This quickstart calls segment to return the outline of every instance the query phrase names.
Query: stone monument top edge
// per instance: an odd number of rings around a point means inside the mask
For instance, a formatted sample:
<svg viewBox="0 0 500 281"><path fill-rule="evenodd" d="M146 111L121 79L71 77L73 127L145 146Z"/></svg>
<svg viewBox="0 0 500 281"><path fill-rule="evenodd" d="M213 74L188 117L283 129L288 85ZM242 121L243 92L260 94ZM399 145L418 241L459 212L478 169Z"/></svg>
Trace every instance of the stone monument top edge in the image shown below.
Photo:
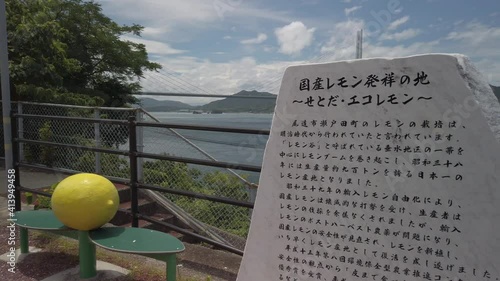
<svg viewBox="0 0 500 281"><path fill-rule="evenodd" d="M334 61L314 63L307 63L307 62L300 64L294 64L287 67L289 68L306 65L319 65L337 63L346 63L359 62L377 60L386 60L390 61L393 60L404 59L424 57L436 56L437 57L446 57L465 58L469 57L465 55L460 53L423 53L419 54L404 56L379 56L366 58L356 59L347 59Z"/></svg>
<svg viewBox="0 0 500 281"><path fill-rule="evenodd" d="M468 56L460 53L423 53L408 56L386 57L378 57L335 61L319 63L308 63L291 65L286 68L283 77L287 76L287 73L293 72L304 67L310 67L312 68L320 66L339 65L353 65L371 62L391 62L391 61L433 58L438 59L449 59L451 63L456 65L458 73L464 81L465 85L473 96L475 101L479 106L490 128L500 144L500 103L494 94L484 75L477 69Z"/></svg>

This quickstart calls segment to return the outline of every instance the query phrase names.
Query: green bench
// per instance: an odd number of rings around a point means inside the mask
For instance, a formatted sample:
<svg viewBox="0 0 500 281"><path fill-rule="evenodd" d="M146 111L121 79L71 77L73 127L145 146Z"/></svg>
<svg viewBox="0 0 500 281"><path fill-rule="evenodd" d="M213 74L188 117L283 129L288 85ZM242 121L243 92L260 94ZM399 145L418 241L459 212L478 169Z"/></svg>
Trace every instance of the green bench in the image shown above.
<svg viewBox="0 0 500 281"><path fill-rule="evenodd" d="M28 229L48 231L56 231L63 235L79 239L79 257L80 277L84 279L97 276L96 267L96 245L105 249L118 252L136 254L147 256L166 262L166 267L167 281L176 281L176 254L185 250L183 243L176 238L168 234L162 232L140 228L116 227L105 227L90 231L82 231L70 229L61 223L56 217L52 211L46 210L39 210L35 211L19 211L15 213L15 222L20 228L20 243L21 253L29 253Z"/></svg>

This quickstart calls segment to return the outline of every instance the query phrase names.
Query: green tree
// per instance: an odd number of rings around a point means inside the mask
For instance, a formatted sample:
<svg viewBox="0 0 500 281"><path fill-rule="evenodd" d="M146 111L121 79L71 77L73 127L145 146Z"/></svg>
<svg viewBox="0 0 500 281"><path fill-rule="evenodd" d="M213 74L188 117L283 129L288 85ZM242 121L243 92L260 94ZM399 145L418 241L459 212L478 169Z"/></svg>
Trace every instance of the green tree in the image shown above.
<svg viewBox="0 0 500 281"><path fill-rule="evenodd" d="M203 188L199 181L201 173L200 171L189 167L186 163L175 162L171 161L145 161L143 165L144 175L144 182L146 183L158 185L171 188L180 188L189 191L197 191Z"/></svg>
<svg viewBox="0 0 500 281"><path fill-rule="evenodd" d="M73 72L67 72L64 78L64 87L71 91L78 92L82 91L92 96L98 96L104 99L106 106L123 106L131 102L136 102L132 95L141 89L136 79L142 77L145 70L156 70L160 68L159 64L150 62L144 45L121 39L124 34L139 36L144 27L137 25L120 25L103 14L100 5L94 2L78 0L59 0L51 1L52 9L56 11L54 18L68 33L65 42L68 47L67 55L79 61L79 69Z"/></svg>
<svg viewBox="0 0 500 281"><path fill-rule="evenodd" d="M123 35L139 36L144 27L137 25L119 25L102 13L101 5L92 1L74 0L6 0L7 8L11 78L16 92L14 99L34 101L39 101L37 96L32 93L36 91L45 93L41 101L60 102L70 104L83 104L121 107L138 101L132 96L141 89L138 81L146 70L156 70L160 68L159 64L150 62L144 45L121 39Z"/></svg>
<svg viewBox="0 0 500 281"><path fill-rule="evenodd" d="M120 156L111 154L103 153L101 156L101 174L103 175L122 178L129 178L130 168L127 159ZM94 152L86 151L75 161L75 170L83 172L91 173L95 173L95 162L96 160Z"/></svg>
<svg viewBox="0 0 500 281"><path fill-rule="evenodd" d="M219 171L204 172L194 168L190 168L187 164L177 162L156 160L158 161L147 161L143 164L144 178L143 182L149 184L160 186L171 189L176 189L194 192L201 194L235 199L241 201L249 201L249 197L245 185L240 179L233 175ZM169 199L197 219L207 224L237 235L244 237L248 234L250 223L250 214L247 208L237 206L184 196L176 195L165 192L165 197Z"/></svg>
<svg viewBox="0 0 500 281"><path fill-rule="evenodd" d="M74 72L80 69L79 63L76 59L70 58L66 54L67 46L64 42L67 38L68 30L64 29L59 23L52 18L50 9L48 4L53 1L12 0L6 1L9 56L12 85L33 85L46 88L59 88L63 83L63 77L68 73Z"/></svg>
<svg viewBox="0 0 500 281"><path fill-rule="evenodd" d="M76 0L6 0L9 57L13 100L92 106L126 107L138 101L133 96L141 90L139 81L145 70L156 70L160 68L159 64L150 62L144 45L121 39L124 35L139 36L144 27L137 25L119 25L104 14L99 4L92 1ZM93 139L93 128L91 123L79 127L68 124L55 124L51 128L53 135L68 140L79 138L83 135ZM116 146L126 142L127 130L123 128L104 126L101 132L103 143L108 146ZM35 140L39 139L38 130L43 127L44 121L32 120L24 125L25 136ZM71 116L75 109L61 109L56 113L45 111L40 112L33 106L32 111L25 110L24 113L48 115ZM107 118L116 119L127 119L127 113L109 113ZM73 140L65 143L75 143ZM93 117L84 115L79 117Z"/></svg>
<svg viewBox="0 0 500 281"><path fill-rule="evenodd" d="M172 197L173 202L198 219L203 222L231 233L244 237L248 234L250 223L250 217L248 209L243 207L239 207L227 204L198 199L182 196ZM241 180L235 176L215 170L214 172L206 173L201 177L199 187L196 192L208 195L235 199L241 201L248 201L249 199L245 186Z"/></svg>

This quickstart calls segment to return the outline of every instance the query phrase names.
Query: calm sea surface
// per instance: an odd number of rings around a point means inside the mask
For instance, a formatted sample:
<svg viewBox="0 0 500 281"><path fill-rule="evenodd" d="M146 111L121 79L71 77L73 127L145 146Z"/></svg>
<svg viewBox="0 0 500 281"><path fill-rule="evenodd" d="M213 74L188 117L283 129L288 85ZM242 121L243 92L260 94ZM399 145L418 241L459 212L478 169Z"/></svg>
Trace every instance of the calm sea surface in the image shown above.
<svg viewBox="0 0 500 281"><path fill-rule="evenodd" d="M268 136L258 135L213 132L189 130L175 130L175 132L166 129L152 128L144 128L144 151L158 154L165 153L176 156L206 159L209 158L184 140L182 138L183 137L214 158L220 161L240 163L260 166L262 162L264 151ZM201 114L170 112L152 112L151 114L163 123L240 128L269 130L271 126L272 114L233 113L215 114ZM249 172L240 172L249 176L252 182L258 182L258 174ZM147 117L145 121L151 121ZM182 137L175 134L179 133Z"/></svg>

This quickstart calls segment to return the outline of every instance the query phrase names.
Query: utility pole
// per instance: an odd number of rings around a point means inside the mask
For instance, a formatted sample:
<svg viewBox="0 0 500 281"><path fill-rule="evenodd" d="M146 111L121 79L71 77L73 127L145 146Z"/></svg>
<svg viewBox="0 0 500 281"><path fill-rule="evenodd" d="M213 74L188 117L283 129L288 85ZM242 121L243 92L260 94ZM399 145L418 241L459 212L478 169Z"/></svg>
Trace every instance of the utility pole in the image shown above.
<svg viewBox="0 0 500 281"><path fill-rule="evenodd" d="M357 32L356 49L356 59L360 59L362 58L363 40L363 31L362 29Z"/></svg>
<svg viewBox="0 0 500 281"><path fill-rule="evenodd" d="M4 149L5 153L5 166L6 180L8 177L8 173L9 169L13 169L12 135L11 132L11 120L10 116L11 110L11 102L10 91L8 50L7 31L6 5L5 0L0 0L0 64L1 84L2 102L3 124ZM7 194L7 188L8 186L5 182L0 184L0 194Z"/></svg>

